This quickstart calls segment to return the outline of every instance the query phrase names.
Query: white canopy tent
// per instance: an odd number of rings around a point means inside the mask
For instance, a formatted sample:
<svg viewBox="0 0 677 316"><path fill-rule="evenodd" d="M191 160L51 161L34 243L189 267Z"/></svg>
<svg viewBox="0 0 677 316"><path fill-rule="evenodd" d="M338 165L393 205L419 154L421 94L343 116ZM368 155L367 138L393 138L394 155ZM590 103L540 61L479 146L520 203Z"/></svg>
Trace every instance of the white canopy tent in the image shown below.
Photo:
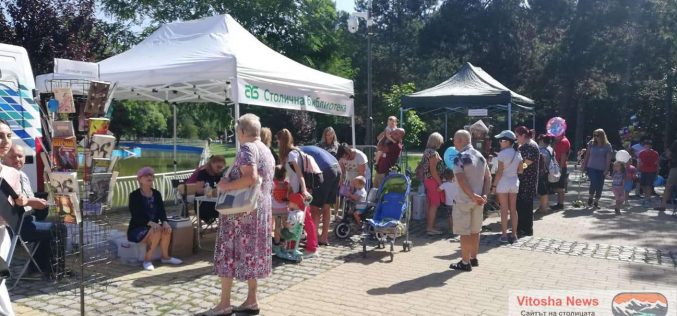
<svg viewBox="0 0 677 316"><path fill-rule="evenodd" d="M99 62L99 79L117 83L114 95L115 99L164 101L173 103L192 102L234 103L235 117L239 117L239 103L286 109L307 111L347 117L351 117L353 146L355 142L354 97L353 81L318 71L294 61L264 45L229 15L219 15L196 20L165 24L140 43L129 50ZM56 79L94 79L80 77L76 78L71 74L47 74L36 77L36 85L39 91L50 91L51 82Z"/></svg>

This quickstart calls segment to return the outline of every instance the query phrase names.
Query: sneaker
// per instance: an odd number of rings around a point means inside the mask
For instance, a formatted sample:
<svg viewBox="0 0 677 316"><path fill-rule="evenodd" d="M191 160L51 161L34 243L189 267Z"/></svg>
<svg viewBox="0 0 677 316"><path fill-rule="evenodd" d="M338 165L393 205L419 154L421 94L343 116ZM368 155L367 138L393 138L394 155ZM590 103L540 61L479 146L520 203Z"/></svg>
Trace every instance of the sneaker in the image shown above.
<svg viewBox="0 0 677 316"><path fill-rule="evenodd" d="M558 204L551 206L550 209L554 211L559 210L563 210L564 208L563 204L559 204L558 202Z"/></svg>
<svg viewBox="0 0 677 316"><path fill-rule="evenodd" d="M147 271L152 271L154 270L154 266L153 266L152 262L148 261L144 261L143 264L143 269Z"/></svg>
<svg viewBox="0 0 677 316"><path fill-rule="evenodd" d="M500 235L499 241L502 243L508 243L508 237L505 235L501 236Z"/></svg>
<svg viewBox="0 0 677 316"><path fill-rule="evenodd" d="M593 199L592 197L588 199L587 204L588 207L591 207L593 203Z"/></svg>
<svg viewBox="0 0 677 316"><path fill-rule="evenodd" d="M511 239L511 243L516 243L519 239L519 238L516 234L514 235L513 235Z"/></svg>
<svg viewBox="0 0 677 316"><path fill-rule="evenodd" d="M179 259L174 257L170 257L169 259L161 259L161 262L165 264L167 264L178 265L182 263L182 260Z"/></svg>
<svg viewBox="0 0 677 316"><path fill-rule="evenodd" d="M426 233L428 236L436 236L444 234L440 231L434 229L432 230L427 230Z"/></svg>
<svg viewBox="0 0 677 316"><path fill-rule="evenodd" d="M615 213L616 215L620 215L621 213L620 209L619 208L615 208Z"/></svg>
<svg viewBox="0 0 677 316"><path fill-rule="evenodd" d="M472 271L472 267L470 263L464 264L461 259L459 262L451 264L449 267L451 269L455 270L468 271Z"/></svg>
<svg viewBox="0 0 677 316"><path fill-rule="evenodd" d="M317 250L314 252L308 252L304 253L303 257L304 259L319 258L319 254Z"/></svg>
<svg viewBox="0 0 677 316"><path fill-rule="evenodd" d="M478 267L479 265L478 259L477 258L474 258L470 259L470 265L473 267Z"/></svg>
<svg viewBox="0 0 677 316"><path fill-rule="evenodd" d="M594 201L594 206L597 210L599 207L599 202L598 201Z"/></svg>

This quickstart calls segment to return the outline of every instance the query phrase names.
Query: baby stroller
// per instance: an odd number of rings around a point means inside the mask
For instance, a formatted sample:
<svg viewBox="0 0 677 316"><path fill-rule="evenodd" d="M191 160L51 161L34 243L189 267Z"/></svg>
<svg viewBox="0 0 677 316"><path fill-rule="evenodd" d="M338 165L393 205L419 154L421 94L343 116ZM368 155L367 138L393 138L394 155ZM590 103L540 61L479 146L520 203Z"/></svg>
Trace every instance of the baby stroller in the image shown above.
<svg viewBox="0 0 677 316"><path fill-rule="evenodd" d="M390 246L390 256L391 262L394 258L394 245L398 235L405 235L405 240L403 246L404 251L410 251L412 244L409 238L409 223L411 215L411 211L409 199L411 183L409 177L400 173L392 172L384 178L378 191L374 217L366 220L369 230L373 230L373 236L377 243L377 248L384 248L387 242ZM368 236L363 236L363 257L366 257Z"/></svg>
<svg viewBox="0 0 677 316"><path fill-rule="evenodd" d="M348 238L356 228L353 228L356 223L353 215L356 210L356 203L350 200L347 196L342 194L344 199L342 216L341 221L337 223L334 229L335 236L340 239ZM373 217L375 202L377 194L377 189L371 188L367 196L367 204L365 212L362 215L362 222L364 228L365 219ZM362 230L363 229L359 229L358 232Z"/></svg>

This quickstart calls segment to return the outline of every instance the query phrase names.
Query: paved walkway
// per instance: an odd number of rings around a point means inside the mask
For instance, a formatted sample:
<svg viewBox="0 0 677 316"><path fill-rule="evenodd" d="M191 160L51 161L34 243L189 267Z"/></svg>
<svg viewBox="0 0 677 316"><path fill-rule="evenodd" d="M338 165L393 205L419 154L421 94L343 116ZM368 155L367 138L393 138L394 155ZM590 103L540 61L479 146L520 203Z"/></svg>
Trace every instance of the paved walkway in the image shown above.
<svg viewBox="0 0 677 316"><path fill-rule="evenodd" d="M398 245L393 263L384 249L371 250L364 260L360 254L361 246L354 241L333 242L331 246L321 248L321 258L295 264L276 261L273 275L260 283L260 305L265 315L505 315L507 311L507 297L509 289L639 289L674 288L677 284L677 218L639 207L637 199L631 201L632 207L619 216L603 206L613 204L609 195L604 195L601 210L571 209L542 216L535 223L535 236L511 245L500 245L497 241L498 222L495 216L484 221L492 231L483 233L479 267L469 274L449 270L449 264L458 260L460 253L459 243L447 238L429 238L423 235L422 223L414 223L412 229L413 251L404 253ZM87 296L87 312L105 315L191 315L210 308L218 301L219 284L212 272L210 251L202 251L178 267L158 266L151 272L140 271L140 267L115 262L95 267L105 277L100 281L107 286L93 287ZM23 281L11 294L18 315L78 315L79 297L74 293L40 282ZM236 282L232 303L238 304L245 299L246 286ZM570 190L567 200L577 199L576 190Z"/></svg>

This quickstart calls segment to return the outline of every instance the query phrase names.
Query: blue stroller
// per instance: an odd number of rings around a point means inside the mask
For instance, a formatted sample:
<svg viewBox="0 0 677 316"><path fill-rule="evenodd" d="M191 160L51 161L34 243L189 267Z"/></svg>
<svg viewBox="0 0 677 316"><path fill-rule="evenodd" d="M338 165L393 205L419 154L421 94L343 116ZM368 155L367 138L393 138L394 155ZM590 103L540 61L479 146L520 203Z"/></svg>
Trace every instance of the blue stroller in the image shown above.
<svg viewBox="0 0 677 316"><path fill-rule="evenodd" d="M409 177L400 173L392 172L384 178L378 191L375 212L373 218L365 220L369 234L363 234L363 257L366 257L368 240L371 233L377 244L377 248L385 248L386 244L390 244L390 256L391 262L394 258L394 244L398 236L404 235L403 251L411 251L412 244L409 238L409 223L411 215L411 211L409 199L411 183Z"/></svg>

